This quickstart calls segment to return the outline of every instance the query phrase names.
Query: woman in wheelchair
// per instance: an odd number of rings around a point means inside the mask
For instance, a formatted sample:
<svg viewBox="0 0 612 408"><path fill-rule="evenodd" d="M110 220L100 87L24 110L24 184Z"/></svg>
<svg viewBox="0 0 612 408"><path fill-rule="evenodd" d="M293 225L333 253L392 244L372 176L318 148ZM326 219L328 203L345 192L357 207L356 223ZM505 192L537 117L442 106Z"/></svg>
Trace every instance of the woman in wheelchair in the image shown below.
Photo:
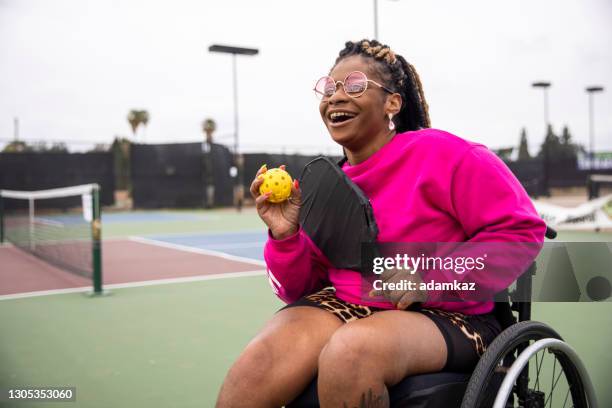
<svg viewBox="0 0 612 408"><path fill-rule="evenodd" d="M334 267L298 224L301 204L301 191L296 180L290 200L272 205L259 191L264 165L257 173L250 188L260 216L270 230L264 253L270 282L276 295L289 304L277 312L245 349L228 372L218 396L217 407L282 407L292 401L317 377L319 404L323 407L389 407L389 389L407 376L442 371L471 372L488 345L502 330L492 311L494 302L425 302L418 309L410 306L418 299L387 292L388 299L365 301L360 294L361 276L359 272ZM328 75L317 81L314 90L320 100L319 108L322 119L333 140L343 147L346 157L342 170L369 197L379 229L378 241L386 242L543 242L546 226L536 212L523 188L505 165L484 146L430 127L428 109L420 79L414 67L387 46L375 41L346 42ZM501 290L510 283L490 277L492 284Z"/></svg>

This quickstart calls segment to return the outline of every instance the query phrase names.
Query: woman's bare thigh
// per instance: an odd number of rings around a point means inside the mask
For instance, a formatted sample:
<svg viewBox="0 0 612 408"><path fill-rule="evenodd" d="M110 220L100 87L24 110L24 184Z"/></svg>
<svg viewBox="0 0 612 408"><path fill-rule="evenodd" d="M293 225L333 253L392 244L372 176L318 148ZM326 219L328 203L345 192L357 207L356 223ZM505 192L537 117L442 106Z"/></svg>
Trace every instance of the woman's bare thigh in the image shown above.
<svg viewBox="0 0 612 408"><path fill-rule="evenodd" d="M447 354L446 343L442 334L434 322L423 314L409 311L389 310L376 313L368 317L347 324L335 332L321 355L321 363L328 358L332 360L330 364L334 372L333 367L340 367L345 360L354 367L361 365L365 367L377 367L372 371L377 373L380 378L387 386L391 386L401 381L405 376L442 370L446 362Z"/></svg>
<svg viewBox="0 0 612 408"><path fill-rule="evenodd" d="M296 397L316 375L319 354L334 332L344 324L331 313L317 308L305 306L297 306L279 311L248 344L228 373L220 392L217 406L240 406L237 401L241 400L249 406L284 405Z"/></svg>

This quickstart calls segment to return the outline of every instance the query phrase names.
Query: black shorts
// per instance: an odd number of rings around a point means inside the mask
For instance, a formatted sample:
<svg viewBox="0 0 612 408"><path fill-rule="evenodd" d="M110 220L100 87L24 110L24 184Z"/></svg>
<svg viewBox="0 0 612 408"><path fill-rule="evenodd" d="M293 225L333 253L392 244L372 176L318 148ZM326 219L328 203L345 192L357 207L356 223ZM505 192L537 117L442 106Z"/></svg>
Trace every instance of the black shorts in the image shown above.
<svg viewBox="0 0 612 408"><path fill-rule="evenodd" d="M461 372L471 372L486 348L501 331L501 325L492 313L476 315L469 315L456 312L449 312L437 309L421 308L413 311L423 314L432 320L441 332L445 340L447 348L447 361L442 371ZM369 316L377 312L388 310L349 303L337 298L333 288L325 288L315 293L303 297L295 302L285 306L281 310L297 306L310 306L325 310L333 314L345 323Z"/></svg>

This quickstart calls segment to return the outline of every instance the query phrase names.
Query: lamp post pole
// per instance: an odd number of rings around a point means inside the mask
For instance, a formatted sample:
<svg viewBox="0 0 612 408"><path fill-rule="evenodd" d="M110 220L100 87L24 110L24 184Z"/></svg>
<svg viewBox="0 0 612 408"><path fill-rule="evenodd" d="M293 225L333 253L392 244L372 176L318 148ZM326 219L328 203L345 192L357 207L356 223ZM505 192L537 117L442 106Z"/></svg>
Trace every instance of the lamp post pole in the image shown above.
<svg viewBox="0 0 612 408"><path fill-rule="evenodd" d="M548 196L550 195L549 188L549 148L547 139L548 131L550 124L549 116L548 99L548 89L551 85L551 82L542 81L532 83L532 87L537 88L543 89L544 99L544 109L545 131L545 138L543 146L543 180L542 191L544 195Z"/></svg>
<svg viewBox="0 0 612 408"><path fill-rule="evenodd" d="M238 97L237 70L236 55L234 52L232 55L233 90L234 112L234 154L238 156L239 132L239 123L238 116L239 118L238 109Z"/></svg>
<svg viewBox="0 0 612 408"><path fill-rule="evenodd" d="M238 189L242 188L244 180L243 163L239 156L239 127L238 104L237 64L236 57L238 55L244 55L251 56L259 54L259 50L254 48L248 48L214 44L208 47L209 52L214 52L230 54L232 55L232 71L234 111L234 144L233 148L234 158L234 164L236 167L237 172L236 176ZM240 210L242 205L241 202L242 198L238 196L236 204L238 209Z"/></svg>
<svg viewBox="0 0 612 408"><path fill-rule="evenodd" d="M544 113L545 125L547 128L550 123L549 117L548 98L548 89L551 85L551 83L549 82L539 81L541 82L535 82L531 85L535 88L539 88L543 89L544 101Z"/></svg>
<svg viewBox="0 0 612 408"><path fill-rule="evenodd" d="M378 39L378 0L373 0L374 12L374 38L377 39Z"/></svg>
<svg viewBox="0 0 612 408"><path fill-rule="evenodd" d="M595 155L595 145L594 122L594 110L593 97L594 93L601 92L605 89L600 86L592 86L585 89L588 94L589 116L589 148L591 160L593 160Z"/></svg>
<svg viewBox="0 0 612 408"><path fill-rule="evenodd" d="M378 0L373 0L373 8L374 28L374 39L377 39L378 41Z"/></svg>

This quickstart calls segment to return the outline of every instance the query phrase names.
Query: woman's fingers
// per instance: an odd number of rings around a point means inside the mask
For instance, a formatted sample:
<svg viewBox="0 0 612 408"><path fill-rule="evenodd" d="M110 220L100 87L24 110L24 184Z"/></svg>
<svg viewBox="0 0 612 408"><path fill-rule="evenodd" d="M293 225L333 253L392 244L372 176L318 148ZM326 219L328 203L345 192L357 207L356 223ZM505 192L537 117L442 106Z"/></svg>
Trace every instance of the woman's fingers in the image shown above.
<svg viewBox="0 0 612 408"><path fill-rule="evenodd" d="M255 179L252 182L250 188L250 192L253 198L258 199L256 198L260 195L259 192L259 188L261 185L263 181L263 176L262 176L267 170L267 165L265 164L260 167L261 168L257 171Z"/></svg>
<svg viewBox="0 0 612 408"><path fill-rule="evenodd" d="M408 308L415 300L414 297L415 297L413 293L410 292L412 291L408 291L403 293L403 294L400 298L396 303L394 303L397 309L400 310L404 310Z"/></svg>
<svg viewBox="0 0 612 408"><path fill-rule="evenodd" d="M256 207L258 210L262 208L265 204L268 198L270 197L271 193L265 193L267 194L262 194L257 197L256 197L255 201Z"/></svg>
<svg viewBox="0 0 612 408"><path fill-rule="evenodd" d="M250 188L250 192L252 196L252 197L256 199L260 194L259 189L261 185L263 182L263 178L259 176L255 178L251 184Z"/></svg>
<svg viewBox="0 0 612 408"><path fill-rule="evenodd" d="M373 290L369 292L369 297L373 298L377 298L381 297L393 303L396 308L403 310L407 309L410 305L416 301L415 296L411 291L405 291L395 290L391 291L387 290Z"/></svg>
<svg viewBox="0 0 612 408"><path fill-rule="evenodd" d="M369 291L370 297L382 297L394 304L397 309L405 309L416 302L422 302L426 300L426 293L420 290L421 278L410 270L387 269L380 276L380 282L382 289ZM397 287L402 289L389 289L389 287ZM410 284L409 288L405 288L405 284Z"/></svg>
<svg viewBox="0 0 612 408"><path fill-rule="evenodd" d="M381 275L380 276L381 280L384 282L391 282L392 280L397 278L400 274L400 270L393 268L391 269L385 269Z"/></svg>
<svg viewBox="0 0 612 408"><path fill-rule="evenodd" d="M302 197L301 190L299 187L299 183L298 179L294 179L294 181L292 184L291 190L291 194L289 198L290 203L300 206Z"/></svg>
<svg viewBox="0 0 612 408"><path fill-rule="evenodd" d="M369 292L369 297L385 297L385 291L383 290L377 290L375 289Z"/></svg>
<svg viewBox="0 0 612 408"><path fill-rule="evenodd" d="M256 176L260 176L258 175L265 173L267 170L267 164L263 164L258 171L257 170Z"/></svg>

